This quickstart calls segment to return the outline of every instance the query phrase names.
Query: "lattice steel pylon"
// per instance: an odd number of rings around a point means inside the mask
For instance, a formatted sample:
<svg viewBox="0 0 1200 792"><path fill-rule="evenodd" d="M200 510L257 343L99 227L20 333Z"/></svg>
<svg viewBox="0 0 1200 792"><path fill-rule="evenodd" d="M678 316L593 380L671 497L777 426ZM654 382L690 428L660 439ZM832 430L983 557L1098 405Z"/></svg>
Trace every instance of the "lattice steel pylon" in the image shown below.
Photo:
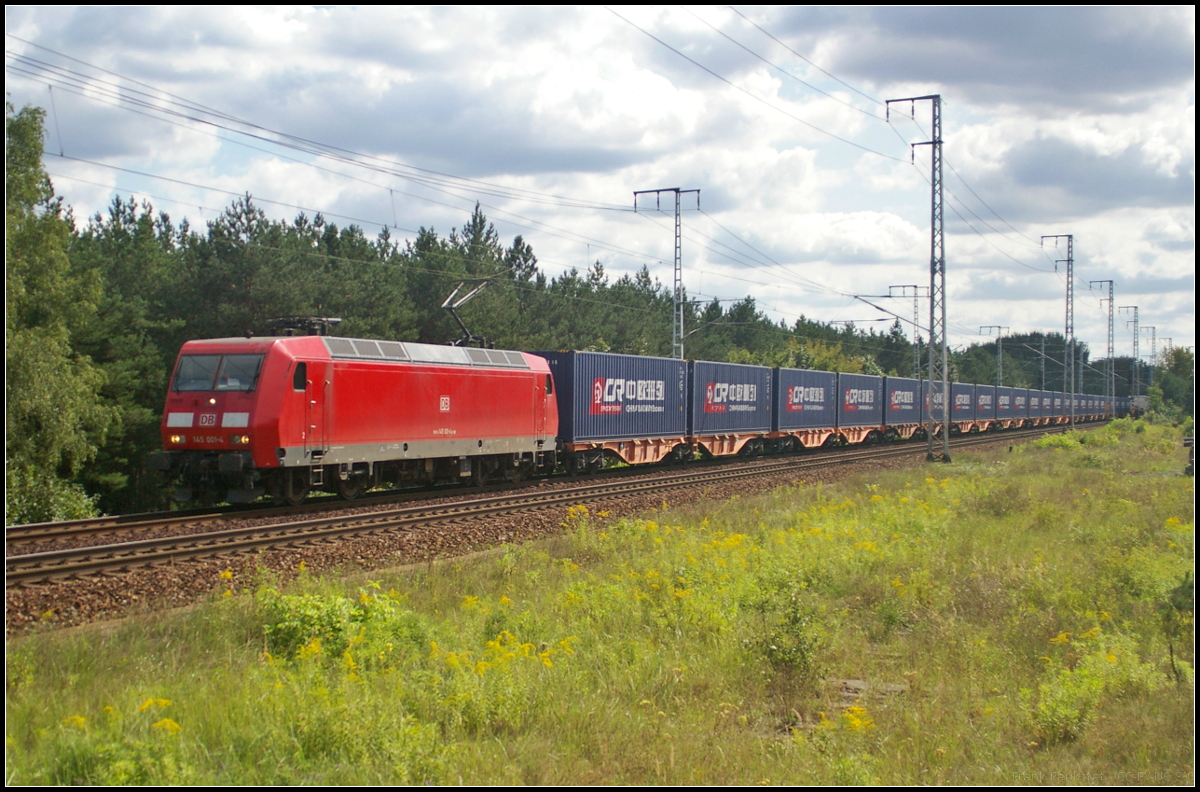
<svg viewBox="0 0 1200 792"><path fill-rule="evenodd" d="M1150 365L1149 373L1147 382L1148 386L1153 386L1154 378L1154 372L1158 362L1156 331L1156 326L1142 326L1142 332L1149 331L1151 340Z"/></svg>
<svg viewBox="0 0 1200 792"><path fill-rule="evenodd" d="M1108 306L1108 335L1107 358L1105 370L1105 393L1108 404L1107 409L1112 410L1115 399L1114 320L1115 311L1114 296L1114 281L1110 280L1089 281L1089 288L1098 284L1102 285L1107 284L1108 288L1107 302Z"/></svg>
<svg viewBox="0 0 1200 792"><path fill-rule="evenodd" d="M1003 387L1003 366L1002 341L1004 332L1011 329L1006 326L994 326L980 326L980 333L985 335L985 331L995 330L997 334L997 386Z"/></svg>
<svg viewBox="0 0 1200 792"><path fill-rule="evenodd" d="M1040 240L1065 238L1067 242L1067 258L1054 263L1065 263L1067 268L1066 281L1065 341L1063 393L1064 407L1068 409L1069 423L1072 427L1075 422L1076 367L1075 362L1076 355L1074 329L1073 235L1043 235Z"/></svg>
<svg viewBox="0 0 1200 792"><path fill-rule="evenodd" d="M912 144L913 150L919 145L931 145L931 227L929 352L928 418L926 427L927 437L927 456L930 461L950 462L949 445L950 398L948 348L946 334L945 252L944 248L943 195L942 113L940 94L886 101L887 115L890 123L890 104L909 101L915 117L915 101L930 101L932 109L932 131L930 141ZM934 438L940 427L942 441L940 450L936 449Z"/></svg>
<svg viewBox="0 0 1200 792"><path fill-rule="evenodd" d="M1133 314L1133 319L1126 324L1132 324L1133 328L1133 370L1132 374L1133 386L1133 397L1140 397L1141 381L1139 350L1139 310L1138 306L1123 306L1118 309L1121 311L1131 310Z"/></svg>
<svg viewBox="0 0 1200 792"><path fill-rule="evenodd" d="M913 284L889 285L889 298L899 297L903 298L909 296L909 290L912 289L913 307L914 353L914 363L913 378L921 380L920 363L920 348L921 342L920 333L921 327L919 323L919 303L921 286ZM901 290L899 295L895 294L896 289Z"/></svg>
<svg viewBox="0 0 1200 792"><path fill-rule="evenodd" d="M656 194L656 210L660 210L660 194L666 192L674 193L675 198L674 215L674 298L672 340L672 358L684 360L684 294L682 278L681 245L681 194L696 193L698 210L700 189L682 189L678 187L639 191L634 191L634 210L637 211L637 196L644 194Z"/></svg>

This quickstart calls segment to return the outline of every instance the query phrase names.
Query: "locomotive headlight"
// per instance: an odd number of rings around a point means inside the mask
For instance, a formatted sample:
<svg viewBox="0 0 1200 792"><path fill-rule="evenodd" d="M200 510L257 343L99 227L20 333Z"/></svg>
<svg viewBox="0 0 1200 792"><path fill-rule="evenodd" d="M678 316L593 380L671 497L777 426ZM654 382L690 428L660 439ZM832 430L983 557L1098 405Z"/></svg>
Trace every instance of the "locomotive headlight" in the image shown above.
<svg viewBox="0 0 1200 792"><path fill-rule="evenodd" d="M184 436L180 435L171 435L169 438L169 442L172 444L180 444L184 442Z"/></svg>
<svg viewBox="0 0 1200 792"><path fill-rule="evenodd" d="M250 435L235 435L231 437L231 442L236 445L245 445L250 443Z"/></svg>

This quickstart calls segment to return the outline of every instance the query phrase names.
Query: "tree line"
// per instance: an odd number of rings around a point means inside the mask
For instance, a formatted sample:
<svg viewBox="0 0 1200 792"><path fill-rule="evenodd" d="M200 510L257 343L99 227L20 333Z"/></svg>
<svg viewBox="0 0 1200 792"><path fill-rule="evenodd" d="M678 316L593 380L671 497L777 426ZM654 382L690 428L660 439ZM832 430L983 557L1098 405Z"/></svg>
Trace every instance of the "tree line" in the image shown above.
<svg viewBox="0 0 1200 792"><path fill-rule="evenodd" d="M402 245L385 229L371 239L356 225L340 227L321 216L298 215L293 221L270 220L249 196L234 201L215 219L197 229L145 204L117 197L107 210L79 224L55 192L41 164L44 113L33 106L16 111L6 103L6 524L155 509L168 505L162 485L144 467L145 456L160 447L159 420L170 374L180 346L189 339L263 333L272 318L305 315L341 317L337 335L441 343L454 342L462 331L441 305L457 283L489 284L460 313L472 332L500 348L535 350L575 349L658 356L671 354L672 294L645 269L613 279L598 260L585 271L547 278L531 245L519 235L506 245L477 206L464 224L443 235L427 227ZM791 324L774 322L748 297L732 303L685 303L687 357L778 366L911 376L916 349L898 320L884 333L800 318ZM1038 387L1035 335L1022 346L1005 339L1005 384ZM952 364L959 379L992 382L987 344L956 353ZM1046 354L1062 346L1062 336L1049 334ZM1061 362L1046 386L1061 389Z"/></svg>

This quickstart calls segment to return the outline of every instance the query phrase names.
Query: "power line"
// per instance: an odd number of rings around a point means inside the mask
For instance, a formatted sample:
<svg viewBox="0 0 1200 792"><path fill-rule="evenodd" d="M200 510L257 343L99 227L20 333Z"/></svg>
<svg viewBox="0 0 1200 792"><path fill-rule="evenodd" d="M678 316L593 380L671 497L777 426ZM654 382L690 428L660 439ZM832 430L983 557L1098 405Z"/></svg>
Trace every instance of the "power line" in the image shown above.
<svg viewBox="0 0 1200 792"><path fill-rule="evenodd" d="M952 203L948 203L950 210L974 233L998 251L1002 255L1023 267L1037 272L1050 273L1055 270L1039 268L1018 259L1002 249L969 222L955 207ZM953 191L946 189L954 201L963 206L966 211L974 216L990 229L1007 239L1004 234L996 230L969 208ZM911 165L921 176L926 183L930 183L929 177L926 176L921 166L914 161Z"/></svg>
<svg viewBox="0 0 1200 792"><path fill-rule="evenodd" d="M964 186L994 215L1002 222L1019 235L1029 241L1031 247L1036 246L1041 251L1041 247L1033 239L1017 229L982 199L961 174L960 175L950 162L946 159L945 163ZM1003 237L1008 238L1004 233L993 227L977 214L960 198L947 188L948 192L966 209L989 228ZM923 136L928 136L915 117L900 116L909 120L913 123ZM893 128L894 133L903 140L898 131Z"/></svg>
<svg viewBox="0 0 1200 792"><path fill-rule="evenodd" d="M735 45L761 61L810 89L819 93L837 102L877 120L882 120L876 115L827 92L795 75L752 50L725 33L690 10L681 6L683 10Z"/></svg>
<svg viewBox="0 0 1200 792"><path fill-rule="evenodd" d="M423 183L464 182L460 188L507 198L579 208L587 208L611 211L631 211L623 205L599 203L501 185L389 161L382 158L319 142L269 128L183 98L162 89L55 51L11 34L5 34L15 40L147 88L166 98L167 103L184 108L189 112L160 107L146 100L156 98L145 92L127 88L6 49L6 54L29 68L48 70L54 78L79 89L95 90L98 82L108 91L107 96L117 102L134 104L158 112L183 118L314 155L330 157L372 170ZM192 115L188 112L215 117L263 133L258 134ZM47 75L6 64L7 69L35 78L47 79ZM139 95L147 99L137 99L126 96L120 90ZM372 166L368 160L382 164Z"/></svg>
<svg viewBox="0 0 1200 792"><path fill-rule="evenodd" d="M875 150L852 141L815 125L754 94L668 44L610 8L605 6L612 14L690 63L753 99L778 112L822 134L861 150L894 161L903 161L898 158Z"/></svg>
<svg viewBox="0 0 1200 792"><path fill-rule="evenodd" d="M591 244L614 253L621 253L645 261L659 262L658 258L568 231L534 219L524 217L512 212L480 202L479 205L493 211L514 216L561 232L548 231L497 217L497 221L558 237L571 242L586 241ZM229 195L241 197L246 193L231 191L141 171L126 168L88 159L49 153L48 155L135 175ZM431 198L397 190L398 193L434 204L458 210L463 208ZM321 211L295 204L262 198L257 198L262 202L314 212ZM383 222L336 215L350 219L378 226L389 226ZM562 233L570 234L576 238L564 237ZM398 229L411 233L418 233L407 229ZM330 216L336 216L326 212Z"/></svg>
<svg viewBox="0 0 1200 792"><path fill-rule="evenodd" d="M797 52L770 33L744 15L735 6L726 6L764 34L782 46L794 55L815 68L827 76L867 99L882 106L883 102L865 93L827 71L819 66L803 55Z"/></svg>

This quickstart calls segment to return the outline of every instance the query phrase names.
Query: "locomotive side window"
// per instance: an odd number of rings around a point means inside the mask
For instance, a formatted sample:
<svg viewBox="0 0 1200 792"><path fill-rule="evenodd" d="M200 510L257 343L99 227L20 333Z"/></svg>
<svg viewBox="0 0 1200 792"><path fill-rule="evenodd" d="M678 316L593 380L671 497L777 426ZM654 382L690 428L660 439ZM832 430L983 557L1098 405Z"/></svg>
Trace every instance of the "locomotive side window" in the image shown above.
<svg viewBox="0 0 1200 792"><path fill-rule="evenodd" d="M551 375L546 375L546 380L545 391L546 395L553 395L554 391L553 388L553 381Z"/></svg>
<svg viewBox="0 0 1200 792"><path fill-rule="evenodd" d="M226 355L218 372L216 391L252 391L255 387L264 355Z"/></svg>
<svg viewBox="0 0 1200 792"><path fill-rule="evenodd" d="M307 364L304 362L297 362L293 376L293 389L296 391L305 391L307 380Z"/></svg>
<svg viewBox="0 0 1200 792"><path fill-rule="evenodd" d="M219 366L221 355L186 355L181 358L174 382L174 391L205 391L212 390L216 372Z"/></svg>

